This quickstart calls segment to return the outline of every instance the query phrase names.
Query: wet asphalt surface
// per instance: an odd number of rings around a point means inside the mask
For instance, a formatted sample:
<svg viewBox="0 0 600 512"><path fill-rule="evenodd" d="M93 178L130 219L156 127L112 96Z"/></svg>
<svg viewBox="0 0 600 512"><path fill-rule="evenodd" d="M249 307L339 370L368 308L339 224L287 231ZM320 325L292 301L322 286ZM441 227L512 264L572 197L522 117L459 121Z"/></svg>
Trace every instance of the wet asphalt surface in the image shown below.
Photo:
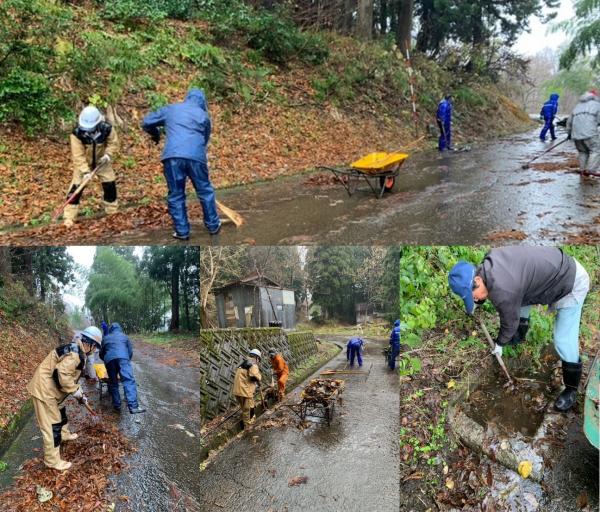
<svg viewBox="0 0 600 512"><path fill-rule="evenodd" d="M522 169L522 165L551 146L551 142L542 143L538 138L539 128L528 132L473 145L470 150L441 153L429 150L413 155L401 169L392 193L379 200L370 192L357 192L350 198L341 185L306 185L309 174L220 191L217 198L244 216L245 224L237 229L231 224L225 225L219 237L209 237L200 219L192 219L191 243L228 245L247 243L262 245L404 243L435 245L482 243L492 232L516 229L528 236L522 243L557 244L587 228L600 235L600 225L592 221L600 215L600 178L582 177L568 169L553 171ZM120 233L113 241L125 244L172 243L171 230L158 230L150 232ZM536 162L561 162L577 156L573 142L566 142ZM559 141L566 135L560 127L556 133ZM187 201L196 201L190 195Z"/></svg>
<svg viewBox="0 0 600 512"><path fill-rule="evenodd" d="M115 486L114 500L117 505L116 510L154 512L164 511L179 512L200 510L193 496L198 490L199 432L199 369L193 367L180 352L168 351L149 344L134 342L133 370L138 386L138 399L141 406L148 408L145 414L130 415L123 403L119 426L128 438L132 439L138 452L126 460L127 468L114 479ZM107 414L111 409L111 399L107 397L102 401ZM123 495L129 498L126 503L118 498ZM121 386L121 395L124 400Z"/></svg>
<svg viewBox="0 0 600 512"><path fill-rule="evenodd" d="M330 427L323 424L315 424L303 431L291 425L247 432L227 446L201 474L200 480L203 491L199 498L203 512L243 510L251 512L310 511L350 511L397 512L400 506L398 437L399 421L399 383L397 373L386 369L381 351L388 341L368 339L363 370L370 371L369 375L341 375L333 377L346 380L342 407L336 406L335 418ZM317 377L324 368L342 369L346 365L345 350L310 378ZM307 483L289 487L288 480L299 476L308 477ZM299 388L285 398L291 402L299 402ZM293 414L281 408L273 417L281 412Z"/></svg>

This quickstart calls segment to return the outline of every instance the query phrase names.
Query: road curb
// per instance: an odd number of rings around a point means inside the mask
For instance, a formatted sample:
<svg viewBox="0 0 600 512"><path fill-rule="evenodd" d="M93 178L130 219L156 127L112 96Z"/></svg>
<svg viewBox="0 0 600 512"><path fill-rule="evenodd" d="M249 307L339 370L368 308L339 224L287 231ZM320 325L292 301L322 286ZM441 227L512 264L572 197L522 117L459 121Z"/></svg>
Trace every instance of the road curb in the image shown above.
<svg viewBox="0 0 600 512"><path fill-rule="evenodd" d="M33 413L33 404L30 397L21 407L19 411L14 415L6 427L0 430L0 459L8 449L14 440L18 435Z"/></svg>

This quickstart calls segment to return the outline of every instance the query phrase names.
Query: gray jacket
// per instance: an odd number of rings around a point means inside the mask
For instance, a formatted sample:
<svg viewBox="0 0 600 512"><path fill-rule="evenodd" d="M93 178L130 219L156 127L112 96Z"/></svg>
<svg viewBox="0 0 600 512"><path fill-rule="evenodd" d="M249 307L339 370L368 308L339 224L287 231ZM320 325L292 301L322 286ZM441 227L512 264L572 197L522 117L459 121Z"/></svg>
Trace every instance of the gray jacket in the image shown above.
<svg viewBox="0 0 600 512"><path fill-rule="evenodd" d="M582 140L598 136L598 125L600 125L600 98L590 93L583 94L578 103L574 109L567 122L567 131L573 140Z"/></svg>
<svg viewBox="0 0 600 512"><path fill-rule="evenodd" d="M574 259L564 253L561 249L549 247L532 247L511 246L490 250L477 270L477 274L482 278L488 290L488 298L494 305L500 316L500 330L497 341L501 346L512 339L518 328L521 307L536 304L551 305L571 292L575 281L576 267Z"/></svg>

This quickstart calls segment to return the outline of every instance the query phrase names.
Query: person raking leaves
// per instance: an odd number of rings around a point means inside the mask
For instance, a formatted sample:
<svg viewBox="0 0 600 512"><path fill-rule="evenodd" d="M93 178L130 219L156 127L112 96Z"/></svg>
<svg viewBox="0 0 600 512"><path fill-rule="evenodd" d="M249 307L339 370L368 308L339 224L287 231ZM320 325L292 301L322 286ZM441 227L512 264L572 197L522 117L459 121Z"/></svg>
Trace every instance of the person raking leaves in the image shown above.
<svg viewBox="0 0 600 512"><path fill-rule="evenodd" d="M209 177L209 171L207 163L207 148L211 134L211 122L204 92L192 87L183 102L171 104L147 115L143 120L142 129L148 133L156 144L160 143L161 127L165 129L166 141L161 158L168 189L168 208L175 230L172 237L181 240L189 240L190 226L187 213L185 188L188 177L191 181L202 207L205 226L211 235L217 235L221 228L221 221L218 214L214 189Z"/></svg>
<svg viewBox="0 0 600 512"><path fill-rule="evenodd" d="M553 93L549 96L549 100L544 103L540 112L540 118L545 122L539 137L542 142L545 142L546 136L549 130L552 140L556 140L554 124L554 119L558 111L559 94Z"/></svg>
<svg viewBox="0 0 600 512"><path fill-rule="evenodd" d="M390 351L389 356L388 365L391 370L395 370L396 360L400 352L400 320L395 320L393 328L390 334L390 342L389 340L390 347Z"/></svg>
<svg viewBox="0 0 600 512"><path fill-rule="evenodd" d="M362 356L362 352L364 348L364 342L359 336L354 336L348 341L346 349L346 354L347 360L350 364L350 368L353 368L355 359L357 360L359 367L362 367L363 361Z"/></svg>
<svg viewBox="0 0 600 512"><path fill-rule="evenodd" d="M71 395L83 405L88 403L87 398L78 382L84 368L87 356L91 355L102 343L102 332L95 325L86 328L69 343L60 346L52 350L37 368L26 388L31 395L37 422L42 434L44 454L44 463L47 467L61 471L69 469L73 463L60 459L60 447L62 442L76 439L79 435L70 432L65 400Z"/></svg>
<svg viewBox="0 0 600 512"><path fill-rule="evenodd" d="M596 90L592 90L582 95L568 119L566 127L569 139L573 141L578 152L578 157L580 172L582 174L589 173L599 176L600 170L600 135L598 131L600 124L600 96Z"/></svg>
<svg viewBox="0 0 600 512"><path fill-rule="evenodd" d="M71 202L64 207L63 218L63 224L68 227L73 225L78 215L79 207L83 189L72 197L84 180L95 170L102 184L105 213L109 215L118 212L116 176L111 164L118 150L118 139L115 129L103 116L95 106L86 106L79 115L78 125L73 131L70 137L71 155L73 175L67 198Z"/></svg>
<svg viewBox="0 0 600 512"><path fill-rule="evenodd" d="M237 368L234 379L233 390L233 394L241 408L241 415L244 428L253 424L255 420L255 409L254 396L256 392L256 387L260 384L262 377L258 365L262 357L261 352L257 349L251 349L248 354L248 358Z"/></svg>
<svg viewBox="0 0 600 512"><path fill-rule="evenodd" d="M494 353L501 355L503 346L518 345L526 340L531 306L536 304L547 305L556 312L553 335L555 348L561 360L564 389L555 401L554 407L561 412L569 410L575 403L583 366L579 357L579 329L582 310L589 287L589 276L581 264L558 248L513 246L491 249L479 266L460 260L450 271L448 279L451 290L463 299L467 314L472 315L476 304L482 305L488 298L495 307L500 317L500 328L495 344Z"/></svg>
<svg viewBox="0 0 600 512"><path fill-rule="evenodd" d="M108 334L104 338L101 350L99 356L104 361L109 379L108 388L111 395L113 408L114 412L120 412L121 408L121 399L119 389L119 379L123 386L126 401L131 414L145 413L146 409L140 407L138 403L137 387L131 364L133 353L131 342L127 335L123 332L120 324L115 322L110 325Z"/></svg>
<svg viewBox="0 0 600 512"><path fill-rule="evenodd" d="M453 149L451 142L452 120L452 112L453 110L452 95L448 94L439 102L436 114L436 119L440 133L438 144L438 148L440 152Z"/></svg>
<svg viewBox="0 0 600 512"><path fill-rule="evenodd" d="M289 375L289 368L286 362L281 353L279 353L273 348L269 350L269 355L273 371L273 373L277 376L278 390L278 400L282 401L285 395L285 389L286 385Z"/></svg>

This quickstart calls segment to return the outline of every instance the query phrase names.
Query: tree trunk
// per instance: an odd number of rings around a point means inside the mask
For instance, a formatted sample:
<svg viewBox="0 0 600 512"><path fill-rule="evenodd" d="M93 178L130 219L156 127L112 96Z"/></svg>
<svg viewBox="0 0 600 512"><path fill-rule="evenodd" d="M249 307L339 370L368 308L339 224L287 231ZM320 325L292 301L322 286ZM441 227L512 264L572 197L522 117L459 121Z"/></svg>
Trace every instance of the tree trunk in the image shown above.
<svg viewBox="0 0 600 512"><path fill-rule="evenodd" d="M347 34L351 34L353 27L353 13L355 9L356 4L356 0L344 0L344 8L343 6L344 11L342 17L343 21L344 31Z"/></svg>
<svg viewBox="0 0 600 512"><path fill-rule="evenodd" d="M185 329L187 330L191 330L190 318L189 297L188 285L187 280L187 275L183 282L183 290L184 304L185 324L186 322Z"/></svg>
<svg viewBox="0 0 600 512"><path fill-rule="evenodd" d="M0 277L3 280L11 276L12 270L10 248L6 246L0 246Z"/></svg>
<svg viewBox="0 0 600 512"><path fill-rule="evenodd" d="M405 58L411 47L411 37L413 14L414 0L398 0L398 24L396 34L396 38L397 44Z"/></svg>
<svg viewBox="0 0 600 512"><path fill-rule="evenodd" d="M416 50L421 53L425 53L432 49L431 47L432 43L432 27L434 14L431 0L426 2L421 2L421 13L419 21L420 28L417 35Z"/></svg>
<svg viewBox="0 0 600 512"><path fill-rule="evenodd" d="M356 33L358 37L369 41L372 37L373 21L373 0L358 0L358 21Z"/></svg>
<svg viewBox="0 0 600 512"><path fill-rule="evenodd" d="M178 331L180 327L179 319L180 315L179 309L180 303L180 291L179 287L180 273L180 267L178 263L174 263L171 272L171 320L169 330L172 331Z"/></svg>
<svg viewBox="0 0 600 512"><path fill-rule="evenodd" d="M383 37L388 31L388 0L379 0L379 17L380 33ZM392 3L393 5L393 0L390 0Z"/></svg>

